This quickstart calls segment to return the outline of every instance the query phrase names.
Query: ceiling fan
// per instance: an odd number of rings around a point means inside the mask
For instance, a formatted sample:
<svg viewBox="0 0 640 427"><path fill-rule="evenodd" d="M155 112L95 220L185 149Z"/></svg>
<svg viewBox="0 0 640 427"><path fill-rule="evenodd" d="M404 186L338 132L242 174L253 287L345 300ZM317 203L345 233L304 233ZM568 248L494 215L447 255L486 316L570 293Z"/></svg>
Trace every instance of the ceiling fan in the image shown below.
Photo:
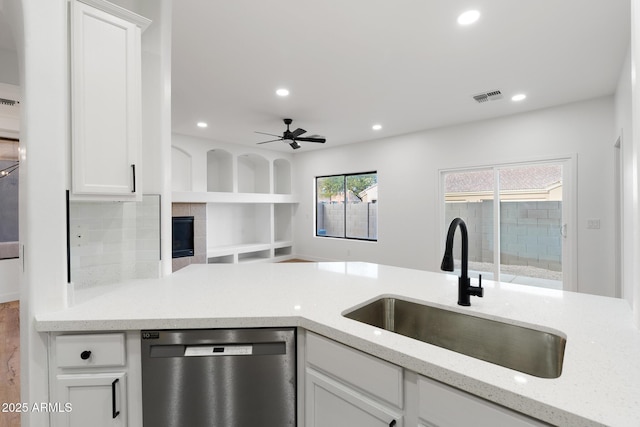
<svg viewBox="0 0 640 427"><path fill-rule="evenodd" d="M293 120L289 118L285 118L287 119L283 119L284 123L287 127L281 136L273 134L261 132L256 131L255 133L272 136L278 138L272 140L260 142L256 144L263 144L278 141L287 141L293 149L297 149L301 147L298 143L299 141L304 142L325 143L326 139L323 137L317 135L313 135L308 137L301 137L302 134L306 133L306 130L299 128L291 132L289 128Z"/></svg>

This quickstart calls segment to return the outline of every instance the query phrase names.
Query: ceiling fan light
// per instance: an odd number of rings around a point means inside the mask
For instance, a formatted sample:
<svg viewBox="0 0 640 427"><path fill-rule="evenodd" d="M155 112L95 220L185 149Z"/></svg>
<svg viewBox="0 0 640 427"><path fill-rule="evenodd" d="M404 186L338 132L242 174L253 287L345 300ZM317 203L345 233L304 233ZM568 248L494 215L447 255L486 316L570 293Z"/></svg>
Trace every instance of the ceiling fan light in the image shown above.
<svg viewBox="0 0 640 427"><path fill-rule="evenodd" d="M299 149L301 147L298 143L298 142L294 140L295 141L292 141L289 145L294 149Z"/></svg>

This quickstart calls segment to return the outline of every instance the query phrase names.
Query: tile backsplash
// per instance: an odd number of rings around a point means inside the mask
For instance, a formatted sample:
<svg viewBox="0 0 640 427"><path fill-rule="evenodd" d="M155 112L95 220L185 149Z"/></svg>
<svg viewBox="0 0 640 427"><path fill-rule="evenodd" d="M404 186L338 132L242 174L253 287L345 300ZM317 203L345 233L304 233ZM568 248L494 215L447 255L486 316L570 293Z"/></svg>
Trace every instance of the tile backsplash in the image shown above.
<svg viewBox="0 0 640 427"><path fill-rule="evenodd" d="M71 281L76 286L88 286L114 283L132 279L145 278L156 278L160 276L160 195L146 195L141 202L70 202L69 210Z"/></svg>

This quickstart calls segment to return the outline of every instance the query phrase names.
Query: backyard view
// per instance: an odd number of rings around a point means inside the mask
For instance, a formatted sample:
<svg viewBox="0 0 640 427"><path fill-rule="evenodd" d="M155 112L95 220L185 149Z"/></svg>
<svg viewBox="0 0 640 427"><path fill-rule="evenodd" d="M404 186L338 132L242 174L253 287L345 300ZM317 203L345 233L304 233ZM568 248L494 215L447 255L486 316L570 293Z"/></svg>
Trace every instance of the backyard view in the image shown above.
<svg viewBox="0 0 640 427"><path fill-rule="evenodd" d="M377 240L377 205L378 197L376 172L369 173L316 177L316 236L322 236L369 240Z"/></svg>
<svg viewBox="0 0 640 427"><path fill-rule="evenodd" d="M481 273L487 278L492 279L499 268L501 281L562 289L562 166L558 164L544 164L454 172L444 174L445 200L445 220L447 225L455 216L465 219L469 233L469 269ZM494 239L495 235L494 194L499 194L499 260L496 266ZM461 253L457 248L454 254Z"/></svg>

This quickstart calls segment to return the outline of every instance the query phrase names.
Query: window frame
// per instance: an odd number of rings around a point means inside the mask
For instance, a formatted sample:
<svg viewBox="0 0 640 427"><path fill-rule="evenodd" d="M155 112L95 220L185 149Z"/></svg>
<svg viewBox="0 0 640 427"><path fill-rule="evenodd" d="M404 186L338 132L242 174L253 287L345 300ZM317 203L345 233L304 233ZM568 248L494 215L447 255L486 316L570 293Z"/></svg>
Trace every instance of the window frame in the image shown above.
<svg viewBox="0 0 640 427"><path fill-rule="evenodd" d="M362 241L369 242L378 242L378 223L376 218L376 238L349 237L347 235L347 226L346 228L347 220L347 200L346 181L349 176L371 175L375 173L376 180L376 184L378 184L378 173L375 169L371 171L324 175L315 176L314 181L314 200L315 204L314 211L314 237L327 238ZM342 201L343 207L343 217L344 223L342 236L333 236L318 234L318 179L328 178L332 178L334 177L343 177L343 182L344 200ZM376 198L376 204L378 203Z"/></svg>

